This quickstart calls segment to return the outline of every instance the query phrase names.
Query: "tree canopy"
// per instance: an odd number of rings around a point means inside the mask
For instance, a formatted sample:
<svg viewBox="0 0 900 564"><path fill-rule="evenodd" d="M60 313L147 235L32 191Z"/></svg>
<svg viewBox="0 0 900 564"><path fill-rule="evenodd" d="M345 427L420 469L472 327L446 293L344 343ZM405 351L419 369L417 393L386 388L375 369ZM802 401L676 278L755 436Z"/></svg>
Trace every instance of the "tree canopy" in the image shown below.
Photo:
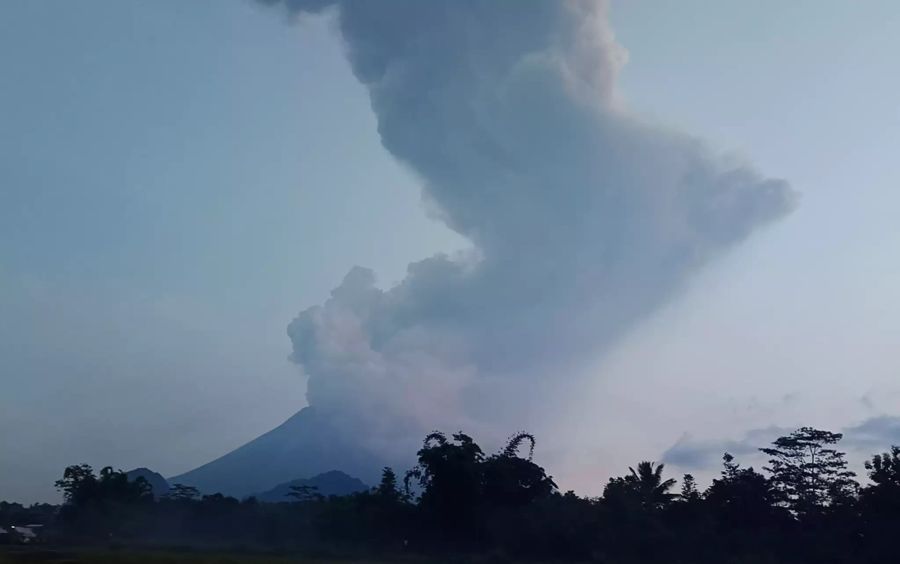
<svg viewBox="0 0 900 564"><path fill-rule="evenodd" d="M97 473L87 464L67 467L57 485L65 500L58 513L52 508L0 503L0 519L28 519L47 524L58 538L73 544L111 539L127 542L212 546L279 547L323 551L357 550L390 555L413 552L446 560L452 556L490 554L511 560L598 561L620 564L651 562L718 563L722 562L817 563L880 563L894 561L896 531L900 529L900 446L872 456L865 464L871 484L858 486L838 445L842 435L803 426L760 450L770 457L763 473L742 465L726 452L720 474L703 490L691 474L684 475L680 485L666 474L666 465L644 460L606 482L602 497L582 498L572 492L560 493L552 477L532 459L538 447L532 434L516 433L497 451L488 455L469 434L433 432L427 436L417 454L417 464L399 479L393 468L383 468L381 482L368 491L326 498L310 487L296 486L282 502L268 503L201 492L186 484L175 484L164 498L154 499L146 482L107 467Z"/></svg>

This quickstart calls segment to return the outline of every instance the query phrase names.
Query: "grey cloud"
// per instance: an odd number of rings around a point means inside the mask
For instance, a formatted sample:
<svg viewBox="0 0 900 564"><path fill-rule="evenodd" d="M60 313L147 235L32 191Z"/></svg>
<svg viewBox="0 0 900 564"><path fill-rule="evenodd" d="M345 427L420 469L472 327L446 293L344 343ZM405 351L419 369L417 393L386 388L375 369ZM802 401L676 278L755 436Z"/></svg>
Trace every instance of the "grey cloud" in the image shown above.
<svg viewBox="0 0 900 564"><path fill-rule="evenodd" d="M332 6L355 77L368 88L383 146L422 178L424 200L439 219L472 242L472 251L458 256L435 256L410 265L406 279L388 290L378 289L371 271L353 269L325 304L301 312L288 328L294 359L309 376L308 398L312 406L337 413L384 444L422 427L470 425L511 414L535 414L563 380L680 290L693 272L761 226L790 212L795 198L785 181L764 176L748 165L739 165L720 159L696 139L643 122L626 110L616 91L615 77L626 57L609 27L604 1L513 2L432 0L354 1L265 0L295 13L314 13Z"/></svg>
<svg viewBox="0 0 900 564"><path fill-rule="evenodd" d="M735 454L740 454L737 449L728 442L709 441L705 442L692 440L687 434L681 438L671 447L665 451L661 457L661 461L668 465L673 465L686 470L708 469L714 466L717 459L721 458L724 453L734 449Z"/></svg>
<svg viewBox="0 0 900 564"><path fill-rule="evenodd" d="M673 465L685 470L710 470L718 467L725 452L734 455L738 460L758 458L759 453L758 449L767 446L778 437L790 433L793 429L772 426L765 428L750 430L739 439L701 440L694 439L687 435L683 436L671 447L664 452L661 458L662 462Z"/></svg>
<svg viewBox="0 0 900 564"><path fill-rule="evenodd" d="M900 445L900 417L883 415L867 419L858 424L844 429L844 443L858 449L873 449L872 454L878 449L886 450L893 445Z"/></svg>
<svg viewBox="0 0 900 564"><path fill-rule="evenodd" d="M774 426L765 428L750 430L739 439L696 440L687 435L681 438L662 455L662 461L686 470L708 470L717 466L723 454L728 452L738 457L759 458L758 448L767 446L778 437L791 433L795 429ZM844 435L840 445L843 450L853 453L858 458L888 450L890 446L900 444L900 417L883 415L867 419L855 425L844 427L840 432Z"/></svg>

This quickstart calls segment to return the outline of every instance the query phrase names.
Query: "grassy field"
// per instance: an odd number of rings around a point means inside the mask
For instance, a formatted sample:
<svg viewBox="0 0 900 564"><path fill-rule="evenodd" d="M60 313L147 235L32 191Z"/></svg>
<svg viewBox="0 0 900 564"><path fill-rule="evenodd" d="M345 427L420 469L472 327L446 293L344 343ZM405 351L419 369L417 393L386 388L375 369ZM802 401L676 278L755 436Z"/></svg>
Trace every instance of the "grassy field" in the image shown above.
<svg viewBox="0 0 900 564"><path fill-rule="evenodd" d="M165 551L130 551L120 550L110 551L62 550L38 548L32 549L0 549L0 564L181 564L323 564L336 562L343 564L383 564L397 560L385 560L318 558L295 556L282 556L258 554L236 554L190 551L181 552ZM420 560L404 560L411 563L427 564Z"/></svg>

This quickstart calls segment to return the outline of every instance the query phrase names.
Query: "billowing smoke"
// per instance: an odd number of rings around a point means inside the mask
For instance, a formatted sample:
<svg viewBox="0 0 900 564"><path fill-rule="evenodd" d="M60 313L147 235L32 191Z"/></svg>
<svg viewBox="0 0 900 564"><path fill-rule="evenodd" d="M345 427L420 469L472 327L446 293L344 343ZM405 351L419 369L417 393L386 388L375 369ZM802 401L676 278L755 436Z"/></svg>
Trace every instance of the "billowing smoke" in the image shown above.
<svg viewBox="0 0 900 564"><path fill-rule="evenodd" d="M793 196L785 181L765 177L750 167L718 158L694 138L645 123L630 113L616 91L616 76L627 54L614 40L603 1L391 0L264 0L300 14L333 9L354 74L367 87L384 147L421 177L425 202L435 216L473 243L471 251L455 256L438 255L410 265L405 280L388 290L378 289L372 271L357 267L350 272L325 304L305 310L289 325L294 360L307 372L309 404L349 422L372 441L390 443L428 427L471 428L499 421L507 425L529 425L568 377L678 291L694 271L765 224L790 211Z"/></svg>

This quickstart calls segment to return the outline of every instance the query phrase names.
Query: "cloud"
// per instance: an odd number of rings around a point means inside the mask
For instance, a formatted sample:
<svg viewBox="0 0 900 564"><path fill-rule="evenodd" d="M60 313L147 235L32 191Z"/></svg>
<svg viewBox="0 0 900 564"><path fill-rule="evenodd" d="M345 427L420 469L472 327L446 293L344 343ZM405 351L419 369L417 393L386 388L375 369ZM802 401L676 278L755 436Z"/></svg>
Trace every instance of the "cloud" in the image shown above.
<svg viewBox="0 0 900 564"><path fill-rule="evenodd" d="M843 429L844 436L843 443L857 450L871 450L873 454L876 449L886 450L893 445L900 445L900 417L894 416L881 415L867 419L858 424Z"/></svg>
<svg viewBox="0 0 900 564"><path fill-rule="evenodd" d="M456 256L438 255L409 265L407 277L391 289L378 289L372 271L354 267L325 304L302 311L287 329L293 345L292 359L307 372L309 403L348 422L348 427L382 445L433 426L472 427L529 423L581 368L682 289L693 273L764 225L792 210L795 196L785 181L764 176L749 165L721 159L696 138L644 122L629 111L616 89L616 76L627 57L608 24L605 1L500 2L432 0L359 1L265 0L294 14L316 13L332 7L355 76L368 90L384 148L420 175L425 203L434 216L470 241L473 248Z"/></svg>
<svg viewBox="0 0 900 564"><path fill-rule="evenodd" d="M697 440L686 434L662 454L662 461L686 470L709 470L716 467L723 454L727 452L738 458L763 460L757 449L768 446L778 437L790 434L795 429L773 426L748 431L739 439L717 439ZM838 447L858 457L866 457L877 452L886 451L893 445L900 444L900 417L883 415L867 419L857 424L845 427L840 432L844 435Z"/></svg>
<svg viewBox="0 0 900 564"><path fill-rule="evenodd" d="M734 456L739 460L744 459L759 459L759 448L768 446L771 442L781 436L788 434L793 430L775 426L763 428L750 430L739 439L717 439L697 440L688 435L684 435L671 447L664 452L661 458L662 462L673 465L685 470L697 471L717 468L723 456L726 452Z"/></svg>

